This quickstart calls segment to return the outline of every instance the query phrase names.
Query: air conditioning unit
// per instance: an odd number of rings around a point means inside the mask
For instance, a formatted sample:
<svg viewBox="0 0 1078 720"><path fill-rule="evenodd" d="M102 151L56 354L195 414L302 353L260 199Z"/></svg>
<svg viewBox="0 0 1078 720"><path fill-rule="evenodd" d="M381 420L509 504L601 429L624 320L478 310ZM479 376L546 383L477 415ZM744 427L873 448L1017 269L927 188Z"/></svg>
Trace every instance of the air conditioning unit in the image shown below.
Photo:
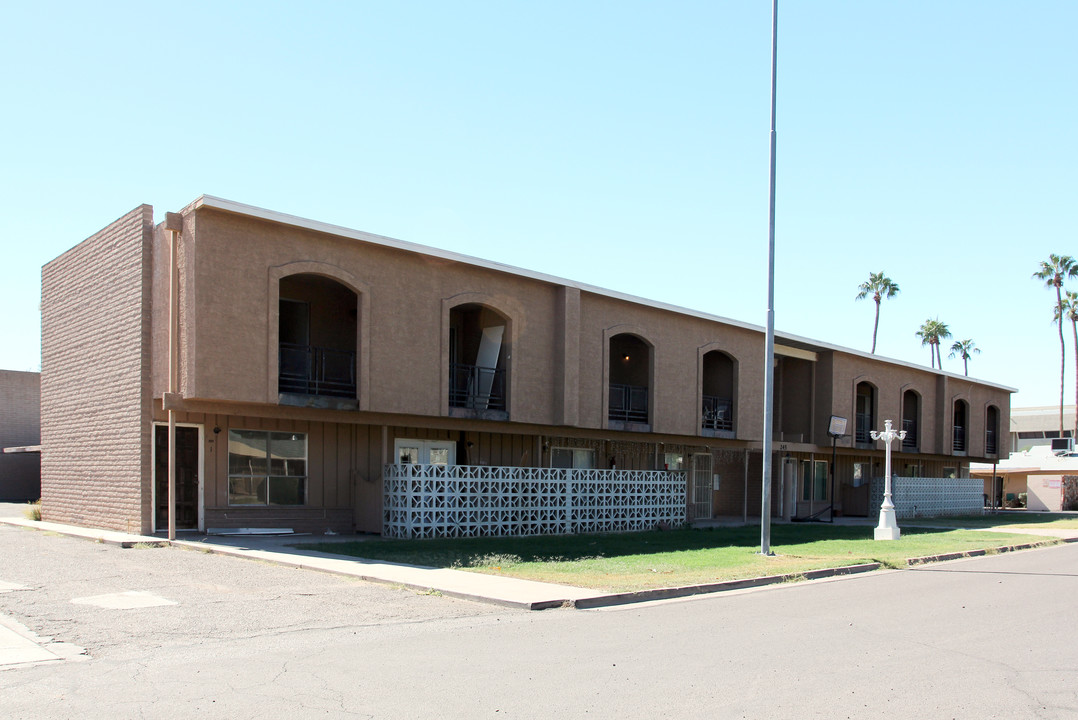
<svg viewBox="0 0 1078 720"><path fill-rule="evenodd" d="M1065 438L1055 438L1051 439L1051 448L1053 452L1059 451L1072 452L1074 451L1074 437L1067 437Z"/></svg>

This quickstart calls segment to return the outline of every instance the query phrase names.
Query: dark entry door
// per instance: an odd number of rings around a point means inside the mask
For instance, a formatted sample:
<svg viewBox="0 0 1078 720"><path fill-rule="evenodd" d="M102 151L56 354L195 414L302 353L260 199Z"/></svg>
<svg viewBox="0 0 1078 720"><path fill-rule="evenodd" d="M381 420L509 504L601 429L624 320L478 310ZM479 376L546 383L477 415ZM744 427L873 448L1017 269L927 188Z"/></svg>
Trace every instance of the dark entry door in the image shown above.
<svg viewBox="0 0 1078 720"><path fill-rule="evenodd" d="M176 431L177 462L176 467L176 509L175 524L177 529L198 530L199 448L199 427L177 426ZM168 528L168 427L157 425L155 429L155 515L156 530L160 531Z"/></svg>

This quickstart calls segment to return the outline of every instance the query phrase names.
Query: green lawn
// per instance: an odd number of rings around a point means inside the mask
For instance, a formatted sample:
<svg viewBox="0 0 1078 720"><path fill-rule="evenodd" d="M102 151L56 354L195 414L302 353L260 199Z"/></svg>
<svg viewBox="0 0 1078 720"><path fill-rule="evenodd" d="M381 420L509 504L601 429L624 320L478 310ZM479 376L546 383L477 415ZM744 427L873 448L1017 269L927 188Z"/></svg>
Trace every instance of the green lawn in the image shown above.
<svg viewBox="0 0 1078 720"><path fill-rule="evenodd" d="M879 561L886 567L905 567L908 558L999 547L1047 540L1016 533L992 533L970 530L945 530L904 526L899 541L873 541L873 527L812 525L772 525L771 544L775 557L759 556L760 532L759 526L591 535L357 542L353 543L307 543L296 547L330 553L432 567L453 568L616 592L717 582Z"/></svg>
<svg viewBox="0 0 1078 720"><path fill-rule="evenodd" d="M1023 528L1060 529L1078 529L1078 515L1018 510L1009 510L990 515L970 517L948 517L907 520L900 522L901 526L926 526L968 528L1006 527L1017 531Z"/></svg>

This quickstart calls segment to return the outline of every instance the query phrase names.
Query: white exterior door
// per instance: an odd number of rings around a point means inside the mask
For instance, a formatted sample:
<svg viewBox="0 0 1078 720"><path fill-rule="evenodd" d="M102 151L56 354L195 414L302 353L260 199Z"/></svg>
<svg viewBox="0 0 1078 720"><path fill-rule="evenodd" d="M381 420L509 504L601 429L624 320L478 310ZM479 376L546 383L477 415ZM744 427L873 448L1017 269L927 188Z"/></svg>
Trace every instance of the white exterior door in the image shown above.
<svg viewBox="0 0 1078 720"><path fill-rule="evenodd" d="M402 439L398 438L394 442L395 462L402 464L445 465L443 466L455 465L455 457L456 445L455 441Z"/></svg>
<svg viewBox="0 0 1078 720"><path fill-rule="evenodd" d="M708 519L712 517L713 480L712 475L712 458L710 454L697 453L692 456L693 497L692 502L693 519Z"/></svg>

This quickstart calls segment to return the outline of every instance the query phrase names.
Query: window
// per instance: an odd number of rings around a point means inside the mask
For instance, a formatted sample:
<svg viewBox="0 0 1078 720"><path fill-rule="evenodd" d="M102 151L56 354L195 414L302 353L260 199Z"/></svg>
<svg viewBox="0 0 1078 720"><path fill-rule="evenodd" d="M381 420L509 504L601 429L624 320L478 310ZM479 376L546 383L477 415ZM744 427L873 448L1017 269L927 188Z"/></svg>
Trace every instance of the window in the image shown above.
<svg viewBox="0 0 1078 720"><path fill-rule="evenodd" d="M802 501L821 501L827 499L828 464L824 461L803 461L802 465L803 469Z"/></svg>
<svg viewBox="0 0 1078 720"><path fill-rule="evenodd" d="M853 478L852 487L859 487L864 484L868 479L868 463L853 463Z"/></svg>
<svg viewBox="0 0 1078 720"><path fill-rule="evenodd" d="M664 469L669 470L680 470L684 469L684 458L682 454L678 453L664 453Z"/></svg>
<svg viewBox="0 0 1078 720"><path fill-rule="evenodd" d="M306 459L307 443L306 434L298 433L243 430L229 430L228 440L229 486L228 501L229 505L304 505L306 501Z"/></svg>
<svg viewBox="0 0 1078 720"><path fill-rule="evenodd" d="M505 413L507 409L507 363L509 355L508 338L508 321L497 312L480 304L464 304L451 309L449 320L449 407L463 409L472 414L490 411Z"/></svg>
<svg viewBox="0 0 1078 720"><path fill-rule="evenodd" d="M595 449L568 448L556 448L551 448L550 463L550 468L575 469L593 469L595 466Z"/></svg>
<svg viewBox="0 0 1078 720"><path fill-rule="evenodd" d="M395 439L395 456L400 464L436 465L447 466L455 464L456 445L455 441L435 440Z"/></svg>
<svg viewBox="0 0 1078 720"><path fill-rule="evenodd" d="M875 387L866 382L859 382L856 387L856 406L855 443L862 445L871 446L875 443L871 440L871 432L876 425L875 410Z"/></svg>
<svg viewBox="0 0 1078 720"><path fill-rule="evenodd" d="M958 478L957 468L948 466L943 468L943 478Z"/></svg>

